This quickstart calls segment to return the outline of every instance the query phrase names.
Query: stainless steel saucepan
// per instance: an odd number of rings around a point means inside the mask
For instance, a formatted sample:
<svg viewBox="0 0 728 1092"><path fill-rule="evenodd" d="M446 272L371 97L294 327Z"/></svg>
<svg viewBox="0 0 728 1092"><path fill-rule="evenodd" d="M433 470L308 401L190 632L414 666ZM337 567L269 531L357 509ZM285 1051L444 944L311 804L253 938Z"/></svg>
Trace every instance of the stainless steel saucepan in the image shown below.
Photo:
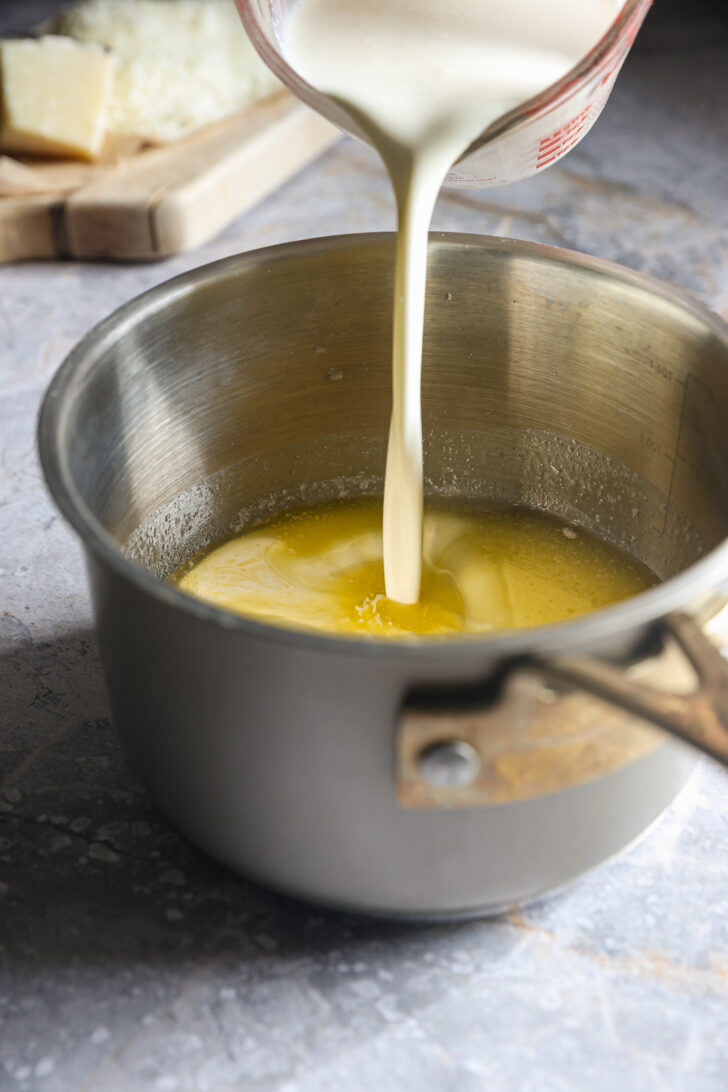
<svg viewBox="0 0 728 1092"><path fill-rule="evenodd" d="M598 260L524 243L469 236L432 235L423 385L428 491L541 507L597 531L645 561L665 583L631 600L568 623L486 636L385 642L319 635L247 621L187 597L160 579L209 539L288 504L347 494L381 492L389 407L393 237L366 235L291 244L235 257L184 275L128 304L89 334L62 365L47 394L40 420L40 453L51 493L84 542L113 717L133 759L161 806L187 835L230 866L279 889L337 906L396 915L446 915L493 911L560 885L618 851L645 830L685 782L696 752L647 725L648 720L728 760L728 673L715 645L728 599L720 589L728 576L728 327L669 288Z"/></svg>

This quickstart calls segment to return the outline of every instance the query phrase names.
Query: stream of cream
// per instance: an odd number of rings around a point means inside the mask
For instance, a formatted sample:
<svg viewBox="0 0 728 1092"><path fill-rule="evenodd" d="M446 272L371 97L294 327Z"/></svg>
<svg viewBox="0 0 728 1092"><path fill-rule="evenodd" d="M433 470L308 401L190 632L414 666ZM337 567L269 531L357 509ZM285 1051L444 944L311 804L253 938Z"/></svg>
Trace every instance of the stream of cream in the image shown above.
<svg viewBox="0 0 728 1092"><path fill-rule="evenodd" d="M566 74L596 43L617 16L624 0L313 0L300 0L285 23L283 48L287 61L306 81L340 104L355 120L381 156L392 181L398 212L393 345L393 398L385 481L383 528L385 587L387 598L407 605L419 601L422 567L423 485L421 378L428 230L435 202L447 171L478 135L503 114L542 91Z"/></svg>

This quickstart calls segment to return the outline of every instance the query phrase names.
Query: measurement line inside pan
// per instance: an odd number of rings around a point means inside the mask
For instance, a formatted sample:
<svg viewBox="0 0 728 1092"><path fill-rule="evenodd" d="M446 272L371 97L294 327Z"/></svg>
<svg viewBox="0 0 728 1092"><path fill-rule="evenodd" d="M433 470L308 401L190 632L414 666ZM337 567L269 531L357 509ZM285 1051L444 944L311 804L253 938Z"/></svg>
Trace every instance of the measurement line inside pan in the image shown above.
<svg viewBox="0 0 728 1092"><path fill-rule="evenodd" d="M671 458L672 463L672 467L667 497L667 503L665 510L663 528L663 535L667 526L668 514L668 509L672 501L675 478L676 465L682 437L688 388L688 383L683 388L683 393L680 411L677 434L677 438L673 454Z"/></svg>

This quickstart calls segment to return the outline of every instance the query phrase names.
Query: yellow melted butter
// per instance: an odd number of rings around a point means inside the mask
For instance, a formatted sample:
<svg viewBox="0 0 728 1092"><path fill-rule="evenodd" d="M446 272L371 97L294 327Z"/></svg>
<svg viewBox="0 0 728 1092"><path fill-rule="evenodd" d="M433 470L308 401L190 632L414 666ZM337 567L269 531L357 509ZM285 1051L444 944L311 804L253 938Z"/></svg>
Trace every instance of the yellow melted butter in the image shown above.
<svg viewBox="0 0 728 1092"><path fill-rule="evenodd" d="M622 551L587 532L546 515L524 509L463 509L431 508L425 513L423 539L423 575L420 601L412 606L396 603L385 598L382 552L381 499L332 503L290 510L237 536L218 543L191 560L170 578L184 591L216 606L266 622L333 633L395 638L407 635L442 635L544 625L590 612L643 591L657 582L647 568Z"/></svg>

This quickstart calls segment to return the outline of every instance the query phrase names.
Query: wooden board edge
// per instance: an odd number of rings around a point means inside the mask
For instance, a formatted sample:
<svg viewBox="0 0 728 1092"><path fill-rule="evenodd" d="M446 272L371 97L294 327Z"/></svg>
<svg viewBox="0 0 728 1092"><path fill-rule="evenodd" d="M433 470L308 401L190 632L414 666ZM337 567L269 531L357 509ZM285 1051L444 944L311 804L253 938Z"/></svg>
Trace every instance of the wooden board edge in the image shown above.
<svg viewBox="0 0 728 1092"><path fill-rule="evenodd" d="M159 256L169 256L203 244L314 161L342 137L340 131L305 106L297 104L285 119L279 122L275 130L262 131L228 158L216 164L197 178L172 187L162 195L152 211L153 231ZM275 162L275 185L270 186L271 161ZM280 147L285 144L285 154L281 156Z"/></svg>
<svg viewBox="0 0 728 1092"><path fill-rule="evenodd" d="M65 256L64 217L64 202L48 195L35 195L31 197L0 199L0 263L9 263L23 260L56 258Z"/></svg>

